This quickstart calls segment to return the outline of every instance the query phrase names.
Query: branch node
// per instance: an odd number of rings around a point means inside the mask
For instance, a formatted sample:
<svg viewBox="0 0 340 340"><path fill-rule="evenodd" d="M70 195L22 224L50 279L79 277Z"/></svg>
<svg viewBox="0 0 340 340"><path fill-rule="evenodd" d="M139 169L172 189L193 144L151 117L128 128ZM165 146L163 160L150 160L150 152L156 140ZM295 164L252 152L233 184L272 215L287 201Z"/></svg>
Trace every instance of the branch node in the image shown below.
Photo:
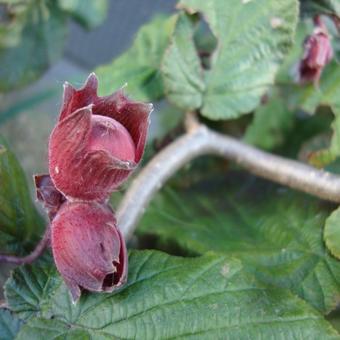
<svg viewBox="0 0 340 340"><path fill-rule="evenodd" d="M188 111L185 115L184 126L187 133L192 133L196 131L201 125L197 116L197 113L192 111Z"/></svg>
<svg viewBox="0 0 340 340"><path fill-rule="evenodd" d="M178 138L159 152L142 170L134 180L120 203L117 213L118 225L126 239L130 237L151 199L166 181L182 166L198 156L212 154L233 161L255 175L327 200L340 203L340 177L325 171L319 170L305 164L268 153L230 137L218 133L199 123L195 113L187 112L185 124L187 130L186 134Z"/></svg>

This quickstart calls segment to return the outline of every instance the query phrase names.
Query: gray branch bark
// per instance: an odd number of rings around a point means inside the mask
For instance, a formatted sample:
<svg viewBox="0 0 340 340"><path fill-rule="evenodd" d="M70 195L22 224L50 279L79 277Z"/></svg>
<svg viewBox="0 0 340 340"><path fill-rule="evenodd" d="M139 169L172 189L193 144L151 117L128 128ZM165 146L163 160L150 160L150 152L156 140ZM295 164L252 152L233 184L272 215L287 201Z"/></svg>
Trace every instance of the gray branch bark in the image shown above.
<svg viewBox="0 0 340 340"><path fill-rule="evenodd" d="M256 175L327 200L340 203L340 177L322 170L317 169L299 162L270 154L230 137L214 132L203 126L199 126L173 142L165 148L151 160L134 180L121 202L117 212L118 225L127 240L130 237L153 196L176 171L189 161L201 155L217 155L232 161Z"/></svg>

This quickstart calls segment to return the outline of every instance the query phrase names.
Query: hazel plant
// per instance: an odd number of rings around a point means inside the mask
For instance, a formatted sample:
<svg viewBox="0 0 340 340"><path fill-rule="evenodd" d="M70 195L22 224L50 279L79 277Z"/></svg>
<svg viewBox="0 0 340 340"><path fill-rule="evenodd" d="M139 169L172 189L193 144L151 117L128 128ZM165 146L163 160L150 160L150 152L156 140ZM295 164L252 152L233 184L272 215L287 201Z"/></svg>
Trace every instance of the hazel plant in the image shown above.
<svg viewBox="0 0 340 340"><path fill-rule="evenodd" d="M96 338L149 339L194 338L266 339L278 336L289 339L338 339L339 335L330 324L331 312L336 311L340 289L340 208L329 214L340 201L340 177L337 173L340 154L338 41L339 13L337 2L312 0L179 0L176 14L166 17L156 17L140 29L131 48L111 63L95 69L103 92L107 94L126 83L130 97L147 102L160 101L157 123L161 130L147 161L125 188L116 207L110 208L110 197L140 164L146 142L152 105L129 99L121 89L105 98L97 95L98 80L94 73L90 75L82 88L76 89L66 82L59 118L50 136L48 148L49 174L35 175L36 196L47 212L49 224L42 239L30 255L19 257L8 254L28 252L42 233L43 221L36 227L37 218L25 213L30 227L24 237L32 243L19 244L18 251L6 247L0 261L26 265L16 268L4 287L8 311L0 310L5 318L9 312L21 323L17 339L56 338ZM0 199L17 201L15 176L4 176L8 159L0 157L0 184L14 182ZM54 262L49 255L30 265L50 244ZM0 212L0 221L6 228L10 208ZM212 155L225 161L202 159L196 162L196 157ZM7 229L15 235L14 224ZM130 239L131 245L128 253L126 244Z"/></svg>

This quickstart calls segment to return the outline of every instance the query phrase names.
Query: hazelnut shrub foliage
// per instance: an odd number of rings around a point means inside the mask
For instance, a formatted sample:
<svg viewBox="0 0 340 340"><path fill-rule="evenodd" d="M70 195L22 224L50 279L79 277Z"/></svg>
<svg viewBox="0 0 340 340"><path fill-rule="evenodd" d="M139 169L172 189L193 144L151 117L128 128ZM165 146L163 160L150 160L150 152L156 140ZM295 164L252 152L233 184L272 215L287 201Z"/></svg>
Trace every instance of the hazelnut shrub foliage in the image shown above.
<svg viewBox="0 0 340 340"><path fill-rule="evenodd" d="M225 160L203 157L185 165L153 198L128 245L129 270L126 285L112 292L84 292L75 304L68 289L56 268L49 250L33 263L14 268L4 287L4 302L0 310L0 339L90 339L160 339L164 338L243 339L340 339L338 314L340 298L340 213L336 205L255 177ZM340 7L339 0L180 0L176 13L168 17L158 15L141 28L130 48L111 63L95 70L99 80L99 95L109 95L127 82L126 93L134 100L154 103L155 110L150 117L161 125L155 140L149 139L144 163L180 134L185 112L194 111L202 122L211 128L238 138L259 148L338 173L340 152L340 69L338 65L340 46L338 38ZM2 254L21 255L28 254L42 235L47 218L38 213L31 199L23 171L5 141L1 138L0 159L0 244ZM115 212L125 190L129 187L128 183L112 195L110 202ZM138 169L130 178L138 176ZM5 55L2 47L0 59Z"/></svg>

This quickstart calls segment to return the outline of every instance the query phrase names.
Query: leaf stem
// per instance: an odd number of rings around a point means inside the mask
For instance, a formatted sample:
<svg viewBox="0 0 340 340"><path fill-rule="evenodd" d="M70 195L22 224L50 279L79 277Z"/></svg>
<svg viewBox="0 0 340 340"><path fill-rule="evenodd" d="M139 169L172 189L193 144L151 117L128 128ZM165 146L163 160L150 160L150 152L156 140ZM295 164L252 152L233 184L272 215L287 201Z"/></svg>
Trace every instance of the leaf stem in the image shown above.
<svg viewBox="0 0 340 340"><path fill-rule="evenodd" d="M48 225L47 227L44 234L42 238L36 246L34 250L28 255L23 257L20 257L8 255L1 255L0 253L0 262L10 263L15 264L21 265L22 264L27 264L32 262L40 256L48 245L50 240L50 228Z"/></svg>
<svg viewBox="0 0 340 340"><path fill-rule="evenodd" d="M324 199L340 203L340 177L293 160L288 159L265 152L231 137L213 131L203 125L190 123L188 132L174 141L157 154L145 167L134 180L120 203L117 213L118 226L127 239L131 236L152 197L175 172L189 161L199 156L211 154L220 156L236 163L254 174L267 179Z"/></svg>

